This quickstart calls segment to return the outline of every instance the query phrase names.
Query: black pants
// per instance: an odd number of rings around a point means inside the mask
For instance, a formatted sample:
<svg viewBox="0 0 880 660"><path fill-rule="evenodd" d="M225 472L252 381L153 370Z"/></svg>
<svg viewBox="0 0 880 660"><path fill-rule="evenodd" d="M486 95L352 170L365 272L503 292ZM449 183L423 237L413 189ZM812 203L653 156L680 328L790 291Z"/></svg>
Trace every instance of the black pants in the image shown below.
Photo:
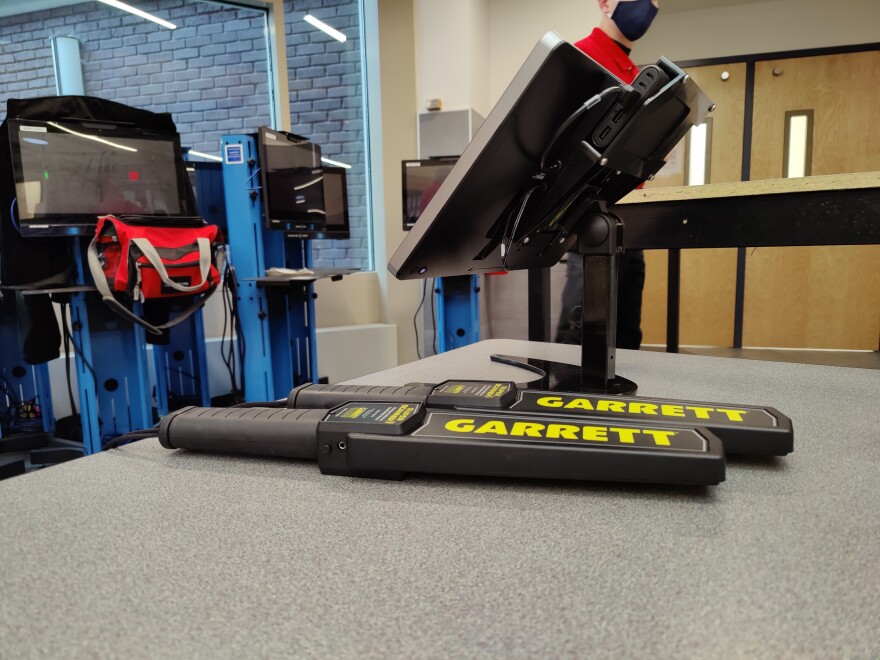
<svg viewBox="0 0 880 660"><path fill-rule="evenodd" d="M644 255L641 250L632 250L624 253L619 262L619 274L617 316L617 340L616 344L618 348L639 349L642 337L642 333L640 328L642 296L645 277L645 264ZM583 306L583 256L569 252L565 284L562 295L562 308L555 341L559 343L580 344L582 339L582 328L570 328L570 321L574 308Z"/></svg>

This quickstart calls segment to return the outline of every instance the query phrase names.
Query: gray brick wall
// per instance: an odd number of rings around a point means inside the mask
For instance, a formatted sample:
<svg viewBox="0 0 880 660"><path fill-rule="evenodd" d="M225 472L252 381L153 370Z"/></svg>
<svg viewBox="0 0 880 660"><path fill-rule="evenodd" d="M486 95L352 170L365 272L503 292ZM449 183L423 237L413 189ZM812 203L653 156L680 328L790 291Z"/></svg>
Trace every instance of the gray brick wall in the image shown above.
<svg viewBox="0 0 880 660"><path fill-rule="evenodd" d="M85 93L156 111L171 112L186 146L217 155L222 134L250 132L270 123L270 101L263 13L254 10L186 0L142 0L137 5L179 25L173 32L132 15L93 2L0 18L0 99L37 97L56 93L51 54L52 36L74 37L80 41ZM352 228L352 240L314 242L315 265L369 268L370 246L366 206L365 147L357 0L300 0L286 3L286 28L293 130L320 143L326 156L354 165L348 173ZM312 13L346 33L349 41L342 45L302 21L303 13ZM6 117L3 102L0 117Z"/></svg>

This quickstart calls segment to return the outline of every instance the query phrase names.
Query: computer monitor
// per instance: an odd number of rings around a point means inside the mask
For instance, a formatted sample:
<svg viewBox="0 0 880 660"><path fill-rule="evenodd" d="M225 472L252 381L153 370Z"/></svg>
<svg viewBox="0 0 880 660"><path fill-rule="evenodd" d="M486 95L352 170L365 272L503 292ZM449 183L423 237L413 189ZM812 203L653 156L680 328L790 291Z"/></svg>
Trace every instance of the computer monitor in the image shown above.
<svg viewBox="0 0 880 660"><path fill-rule="evenodd" d="M178 133L142 129L126 124L68 119L52 121L25 119L8 119L16 199L14 221L23 236L93 235L98 216L107 214L190 215L194 213L180 184L183 167Z"/></svg>
<svg viewBox="0 0 880 660"><path fill-rule="evenodd" d="M458 156L438 157L423 160L402 160L403 223L403 231L409 231L413 227L458 160Z"/></svg>
<svg viewBox="0 0 880 660"><path fill-rule="evenodd" d="M321 162L321 148L305 137L261 126L258 137L258 144L265 226L270 229L275 229L293 233L323 231L326 227L324 203L323 169Z"/></svg>
<svg viewBox="0 0 880 660"><path fill-rule="evenodd" d="M325 214L325 225L323 229L301 230L287 233L288 238L311 239L350 239L350 222L348 201L346 168L324 166L323 171L323 189Z"/></svg>
<svg viewBox="0 0 880 660"><path fill-rule="evenodd" d="M684 73L665 58L645 69L632 86L626 85L571 44L550 31L538 43L389 262L389 270L399 279L447 276L553 266L576 242L578 221L596 201L614 203L662 167L666 155L692 126L701 122L712 103Z"/></svg>

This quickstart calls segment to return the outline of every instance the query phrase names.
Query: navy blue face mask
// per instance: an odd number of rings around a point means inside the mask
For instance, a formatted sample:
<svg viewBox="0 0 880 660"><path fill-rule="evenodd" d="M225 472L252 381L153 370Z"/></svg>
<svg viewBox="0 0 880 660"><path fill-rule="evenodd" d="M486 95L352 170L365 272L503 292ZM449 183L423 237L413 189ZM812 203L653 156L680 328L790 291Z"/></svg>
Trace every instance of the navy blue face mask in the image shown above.
<svg viewBox="0 0 880 660"><path fill-rule="evenodd" d="M619 2L611 17L622 34L630 41L636 41L646 33L658 12L658 8L653 4L652 0L634 0L629 2Z"/></svg>

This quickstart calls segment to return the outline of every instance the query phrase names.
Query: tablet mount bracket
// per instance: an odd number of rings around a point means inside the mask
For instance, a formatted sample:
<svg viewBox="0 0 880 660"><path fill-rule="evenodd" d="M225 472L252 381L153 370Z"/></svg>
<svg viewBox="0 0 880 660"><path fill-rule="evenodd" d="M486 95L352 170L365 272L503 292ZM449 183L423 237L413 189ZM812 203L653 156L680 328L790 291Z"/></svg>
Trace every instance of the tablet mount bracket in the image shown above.
<svg viewBox="0 0 880 660"><path fill-rule="evenodd" d="M623 222L619 217L608 211L604 202L598 200L577 226L578 238L575 251L584 258L583 289L581 365L575 365L538 359L499 355L490 356L493 361L529 370L539 375L539 379L528 382L528 388L539 389L617 394L634 394L638 388L635 382L616 375L615 361L616 357L618 277L620 256L623 252Z"/></svg>

